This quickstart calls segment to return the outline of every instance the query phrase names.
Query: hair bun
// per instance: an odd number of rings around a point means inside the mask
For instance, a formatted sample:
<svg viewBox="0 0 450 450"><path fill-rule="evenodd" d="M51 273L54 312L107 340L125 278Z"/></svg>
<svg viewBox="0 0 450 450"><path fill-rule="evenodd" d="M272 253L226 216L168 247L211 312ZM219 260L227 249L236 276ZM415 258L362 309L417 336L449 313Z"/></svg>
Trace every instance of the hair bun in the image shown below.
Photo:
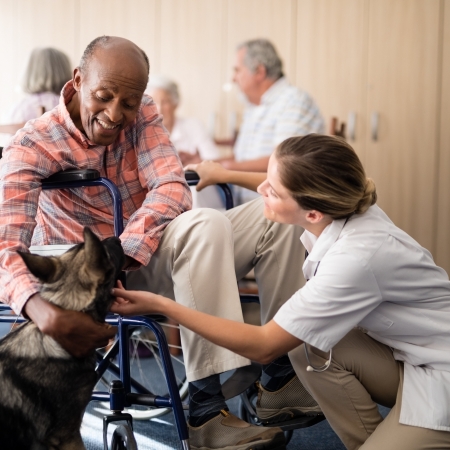
<svg viewBox="0 0 450 450"><path fill-rule="evenodd" d="M361 214L367 211L369 207L376 203L377 199L376 187L374 182L371 178L367 178L364 193L362 197L358 203L354 213Z"/></svg>

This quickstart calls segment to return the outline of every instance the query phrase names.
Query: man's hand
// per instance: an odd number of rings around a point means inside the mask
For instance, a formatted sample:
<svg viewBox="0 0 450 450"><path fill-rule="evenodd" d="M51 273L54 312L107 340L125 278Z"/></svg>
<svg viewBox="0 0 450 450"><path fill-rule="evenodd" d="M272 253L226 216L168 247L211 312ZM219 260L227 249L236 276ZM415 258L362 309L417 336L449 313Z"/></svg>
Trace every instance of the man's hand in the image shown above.
<svg viewBox="0 0 450 450"><path fill-rule="evenodd" d="M52 304L41 298L39 294L34 294L27 302L24 309L25 314L37 325L41 332L51 337L63 347L69 353L76 358L87 356L92 353L95 349L106 346L109 340L115 336L117 329L107 324L100 324L96 322L88 315L81 312L64 310Z"/></svg>

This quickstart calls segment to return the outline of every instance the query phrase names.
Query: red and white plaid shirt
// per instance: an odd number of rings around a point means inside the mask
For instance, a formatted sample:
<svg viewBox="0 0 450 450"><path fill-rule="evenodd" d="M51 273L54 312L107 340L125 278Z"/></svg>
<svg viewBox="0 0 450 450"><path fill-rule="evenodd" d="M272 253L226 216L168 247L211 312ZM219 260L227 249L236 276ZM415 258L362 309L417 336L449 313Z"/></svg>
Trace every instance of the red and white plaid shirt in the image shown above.
<svg viewBox="0 0 450 450"><path fill-rule="evenodd" d="M63 89L59 105L39 118L28 122L23 129L19 130L5 149L0 164L0 278L2 286L0 301L7 303L18 313L29 298L40 290L40 285L27 269L16 250L26 250L32 245L69 244L82 242L82 229L87 226L102 239L113 235L113 210L110 194L103 186L61 190L41 190L41 180L57 172L70 169L95 169L116 184L122 194L125 230L120 237L125 254L146 266L157 248L164 229L170 221L191 207L191 196L180 161L158 114L154 103L150 97L144 95L140 109L134 122L121 132L116 142L107 147L94 144L75 126L65 106L76 93L70 81Z"/></svg>

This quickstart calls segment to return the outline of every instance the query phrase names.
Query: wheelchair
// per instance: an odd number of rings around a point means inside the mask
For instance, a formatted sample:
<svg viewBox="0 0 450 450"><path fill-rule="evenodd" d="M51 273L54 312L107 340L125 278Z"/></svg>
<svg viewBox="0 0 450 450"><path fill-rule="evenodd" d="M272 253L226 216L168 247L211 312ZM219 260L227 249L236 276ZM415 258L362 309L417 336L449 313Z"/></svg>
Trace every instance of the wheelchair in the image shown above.
<svg viewBox="0 0 450 450"><path fill-rule="evenodd" d="M126 422L117 427L114 431L111 443L111 450L117 450L125 448L129 450L138 449L133 434L133 414L123 411L135 405L158 409L161 414L173 409L178 434L182 449L189 449L189 436L184 411L188 406L182 404L181 396L187 394L187 384L184 374L181 385L174 371L165 334L161 326L155 318L140 316L126 318L115 315L109 315L105 321L110 324L118 327L118 337L112 346L106 352L96 351L97 360L96 373L99 381L104 380L104 376L108 371L115 379L109 381L108 391L95 389L91 397L92 401L108 402L112 414L105 415L103 422L103 431L104 449L108 449L107 435L109 423L118 422ZM158 352L159 363L166 382L168 394L162 395L157 395L131 375L130 343L133 339L133 331L136 327L140 328L145 327L152 332ZM43 181L42 186L43 190L77 188L87 186L103 186L107 188L112 198L114 209L114 233L117 237L123 232L122 211L122 201L120 193L116 186L109 180L101 177L97 170L76 170L58 173ZM0 305L0 322L13 323L20 323L26 320L10 314L8 305ZM67 250L66 246L58 250Z"/></svg>
<svg viewBox="0 0 450 450"><path fill-rule="evenodd" d="M97 351L97 364L96 371L99 382L90 400L109 404L110 414L105 415L103 421L103 441L105 450L130 449L138 449L133 433L133 419L150 419L173 411L181 448L189 449L189 437L184 412L189 406L181 402L187 397L188 384L184 371L184 365L181 357L171 355L169 349L174 344L168 344L165 332L163 330L164 322L162 317L122 317L115 315L109 315L106 320L110 324L118 327L118 337L112 346L106 351ZM123 231L121 195L117 188L110 180L101 177L96 170L87 169L61 172L42 182L43 190L52 189L76 188L87 186L103 186L107 188L112 198L114 210L114 235L119 236ZM249 422L260 426L254 407L257 395L256 383L261 373L261 365L253 363L249 366L236 369L233 374L223 385L223 394L226 401L240 395L240 417ZM142 377L144 373L138 353L139 344L150 350L166 382L168 392L158 395L154 393L160 386L156 389L150 385L150 380L156 376ZM307 427L324 420L323 416L306 416L281 426L289 443L293 429ZM24 320L9 314L7 305L0 305L0 322L20 322ZM233 198L229 186L220 184L225 198L226 209L233 208ZM126 422L116 427L113 433L110 447L108 447L107 437L108 425L115 422ZM195 172L186 172L186 180L190 186L196 185L200 179ZM241 295L241 303L259 302L258 295ZM108 391L98 389L102 385L107 385ZM181 367L174 371L176 364Z"/></svg>

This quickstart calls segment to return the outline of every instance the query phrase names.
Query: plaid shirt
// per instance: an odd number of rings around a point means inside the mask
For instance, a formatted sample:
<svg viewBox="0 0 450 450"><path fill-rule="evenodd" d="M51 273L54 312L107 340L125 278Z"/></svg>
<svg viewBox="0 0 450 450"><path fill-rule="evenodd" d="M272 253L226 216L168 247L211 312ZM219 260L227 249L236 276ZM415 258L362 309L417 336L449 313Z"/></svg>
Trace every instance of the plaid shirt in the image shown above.
<svg viewBox="0 0 450 450"><path fill-rule="evenodd" d="M3 288L0 294L0 302L9 303L18 314L30 296L40 291L40 285L27 269L15 250L27 250L31 245L69 244L81 242L83 227L87 226L102 239L113 235L113 211L111 198L107 190L102 186L60 190L41 190L41 180L59 171L70 169L95 169L116 184L122 194L125 230L120 237L125 253L145 266L157 248L164 229L170 221L191 207L191 197L179 159L150 97L144 95L140 109L134 122L121 132L116 142L107 147L93 144L74 124L65 106L76 93L70 81L63 89L59 105L39 118L28 122L24 128L18 131L4 151L0 164L0 277Z"/></svg>

